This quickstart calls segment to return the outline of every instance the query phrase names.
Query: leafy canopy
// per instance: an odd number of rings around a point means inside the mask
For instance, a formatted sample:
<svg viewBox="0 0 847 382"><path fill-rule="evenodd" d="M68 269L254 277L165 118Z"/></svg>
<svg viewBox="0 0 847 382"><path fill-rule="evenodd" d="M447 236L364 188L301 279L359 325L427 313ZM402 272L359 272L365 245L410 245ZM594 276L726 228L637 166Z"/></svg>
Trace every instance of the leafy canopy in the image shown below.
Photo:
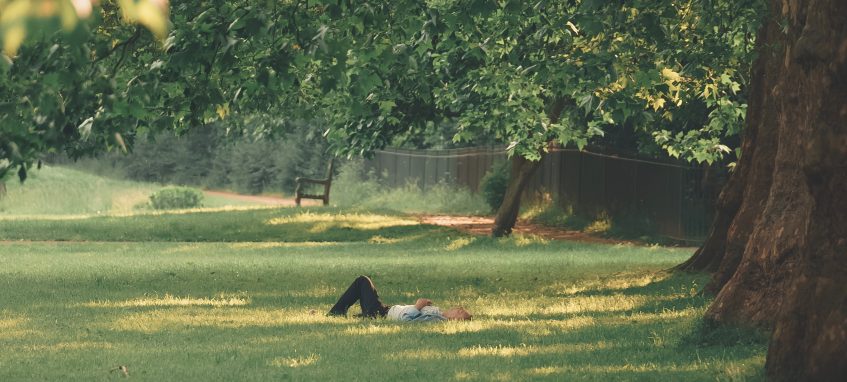
<svg viewBox="0 0 847 382"><path fill-rule="evenodd" d="M731 151L729 139L738 134L743 121L754 37L763 7L761 0L626 1L574 0L567 1L409 0L348 2L323 0L257 1L187 0L164 9L160 0L127 0L95 6L83 22L62 23L71 8L79 20L78 1L27 1L27 12L7 13L22 0L0 2L0 31L6 52L0 72L0 155L4 169L25 168L45 152L65 151L73 157L117 148L126 149L144 132L170 130L179 133L214 122L228 123L234 132L243 130L241 121L268 119L277 123L250 123L260 136L293 128L277 121L305 118L324 122L324 133L340 154L363 155L396 141L425 135L441 123L455 123L457 141L489 136L507 145L511 153L538 160L551 143L582 147L611 129L627 126L656 141L672 155L690 160L711 162ZM34 10L44 3L56 4L54 16L43 18ZM170 29L160 21L169 13ZM28 39L19 38L21 24ZM133 23L142 23L151 34Z"/></svg>

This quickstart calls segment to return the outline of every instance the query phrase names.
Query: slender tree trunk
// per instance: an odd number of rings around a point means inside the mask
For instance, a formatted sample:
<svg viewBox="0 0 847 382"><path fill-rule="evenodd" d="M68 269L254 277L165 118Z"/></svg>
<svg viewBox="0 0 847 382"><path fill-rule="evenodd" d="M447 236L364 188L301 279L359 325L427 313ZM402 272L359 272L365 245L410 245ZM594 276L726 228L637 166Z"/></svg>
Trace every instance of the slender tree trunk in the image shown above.
<svg viewBox="0 0 847 382"><path fill-rule="evenodd" d="M510 235L517 219L523 192L538 167L540 167L541 161L531 161L515 154L511 159L511 168L510 181L505 194L504 199L496 214L494 227L491 234L495 237L500 237Z"/></svg>
<svg viewBox="0 0 847 382"><path fill-rule="evenodd" d="M683 266L687 269L717 270L711 287L719 293L705 315L713 322L752 325L774 329L766 363L767 375L774 380L843 380L847 379L847 279L847 107L847 0L770 0L771 14L759 38L760 57L756 63L742 158L737 169L721 195L718 213L711 235L695 256Z"/></svg>
<svg viewBox="0 0 847 382"><path fill-rule="evenodd" d="M495 218L495 222L492 232L492 236L499 237L510 235L516 223L520 208L520 204L524 190L528 184L535 172L540 166L545 153L541 153L542 158L537 161L531 161L517 155L511 157L511 165L510 180L503 201L498 209ZM550 105L547 116L551 123L556 123L559 119L568 101L564 99L557 99Z"/></svg>

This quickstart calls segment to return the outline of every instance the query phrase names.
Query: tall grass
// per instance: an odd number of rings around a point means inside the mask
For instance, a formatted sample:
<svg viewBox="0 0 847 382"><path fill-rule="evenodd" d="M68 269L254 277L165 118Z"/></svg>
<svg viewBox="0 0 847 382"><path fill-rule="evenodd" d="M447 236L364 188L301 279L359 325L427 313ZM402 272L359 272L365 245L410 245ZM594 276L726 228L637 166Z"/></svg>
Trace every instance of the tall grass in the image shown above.
<svg viewBox="0 0 847 382"><path fill-rule="evenodd" d="M409 183L401 187L395 188L388 187L381 184L376 174L366 172L362 161L348 161L341 169L337 178L333 183L331 203L339 207L350 208L354 207L367 210L378 209L385 209L408 213L441 213L478 215L490 213L491 209L480 195L472 193L466 189L441 183L429 187L425 190L421 189L416 183Z"/></svg>
<svg viewBox="0 0 847 382"><path fill-rule="evenodd" d="M22 184L16 179L6 181L8 194L0 200L0 215L24 215L47 214L52 215L75 214L103 214L132 212L135 206L146 201L150 193L161 187L153 184L110 179L80 171L61 167L45 166L38 170L30 170L28 179Z"/></svg>
<svg viewBox="0 0 847 382"><path fill-rule="evenodd" d="M8 193L0 199L0 218L13 218L25 216L53 215L57 216L68 215L125 215L145 211L152 211L149 207L150 195L164 187L158 184L121 180L62 166L44 166L39 170L31 170L25 183L21 183L15 179L6 181ZM262 205L256 202L246 201L216 195L204 199L202 207L216 208L238 206L243 207Z"/></svg>

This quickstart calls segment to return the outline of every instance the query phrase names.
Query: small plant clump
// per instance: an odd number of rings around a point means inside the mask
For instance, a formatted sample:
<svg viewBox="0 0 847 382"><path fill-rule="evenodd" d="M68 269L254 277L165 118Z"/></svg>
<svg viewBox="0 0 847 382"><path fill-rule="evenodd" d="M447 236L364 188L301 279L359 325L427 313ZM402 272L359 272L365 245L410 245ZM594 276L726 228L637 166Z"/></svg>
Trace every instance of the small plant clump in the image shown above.
<svg viewBox="0 0 847 382"><path fill-rule="evenodd" d="M487 204L494 210L497 210L500 206L505 196L509 181L509 161L504 161L492 167L492 169L481 179L480 188Z"/></svg>
<svg viewBox="0 0 847 382"><path fill-rule="evenodd" d="M173 186L167 187L157 191L150 195L150 205L153 209L162 210L173 209L194 208L202 206L203 192L194 188Z"/></svg>

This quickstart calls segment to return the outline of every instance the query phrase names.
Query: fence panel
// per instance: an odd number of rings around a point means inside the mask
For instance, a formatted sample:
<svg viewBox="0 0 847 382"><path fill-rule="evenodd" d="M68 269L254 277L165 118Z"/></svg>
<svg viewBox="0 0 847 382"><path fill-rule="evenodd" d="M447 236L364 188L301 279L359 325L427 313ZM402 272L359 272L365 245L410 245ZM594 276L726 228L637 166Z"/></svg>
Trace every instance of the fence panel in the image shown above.
<svg viewBox="0 0 847 382"><path fill-rule="evenodd" d="M612 216L646 218L659 234L680 239L699 240L705 236L711 220L712 210L702 183L703 169L673 164L618 157L567 149L552 151L545 156L544 161L528 186L527 195L536 196L545 191L565 210L592 216L605 212ZM472 148L444 150L411 150L389 149L377 151L375 157L367 165L382 177L386 185L398 187L414 181L425 191L440 182L467 188L478 193L482 178L493 166L507 157L503 150L494 148Z"/></svg>
<svg viewBox="0 0 847 382"><path fill-rule="evenodd" d="M605 192L606 188L605 181L605 158L589 155L583 155L581 164L580 191L580 203L576 206L579 213L591 216L596 215L603 211L605 206Z"/></svg>

